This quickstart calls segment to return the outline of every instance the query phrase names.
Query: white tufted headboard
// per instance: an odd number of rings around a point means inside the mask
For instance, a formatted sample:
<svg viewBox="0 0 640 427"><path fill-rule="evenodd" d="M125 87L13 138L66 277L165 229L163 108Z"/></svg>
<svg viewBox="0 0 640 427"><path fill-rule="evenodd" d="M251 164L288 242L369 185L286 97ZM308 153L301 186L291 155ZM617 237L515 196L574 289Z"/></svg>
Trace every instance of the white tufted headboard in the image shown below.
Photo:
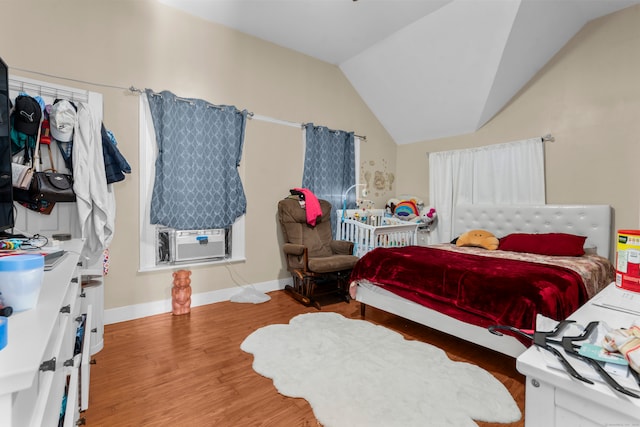
<svg viewBox="0 0 640 427"><path fill-rule="evenodd" d="M453 227L455 236L474 229L483 229L491 232L499 238L511 233L544 233L559 232L587 236L585 247L596 247L598 254L606 258L610 258L611 232L611 207L607 205L496 205L467 204L456 206Z"/></svg>

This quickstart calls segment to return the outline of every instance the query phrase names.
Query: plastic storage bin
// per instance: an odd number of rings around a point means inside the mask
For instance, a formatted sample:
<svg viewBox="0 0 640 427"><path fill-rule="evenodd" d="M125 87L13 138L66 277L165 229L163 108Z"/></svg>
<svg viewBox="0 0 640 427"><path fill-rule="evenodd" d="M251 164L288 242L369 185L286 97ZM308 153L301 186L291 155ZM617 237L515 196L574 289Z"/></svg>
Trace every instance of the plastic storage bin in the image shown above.
<svg viewBox="0 0 640 427"><path fill-rule="evenodd" d="M42 284L44 272L44 256L40 254L20 254L0 257L0 291L5 305L12 307L14 311L21 311L31 309L36 305Z"/></svg>

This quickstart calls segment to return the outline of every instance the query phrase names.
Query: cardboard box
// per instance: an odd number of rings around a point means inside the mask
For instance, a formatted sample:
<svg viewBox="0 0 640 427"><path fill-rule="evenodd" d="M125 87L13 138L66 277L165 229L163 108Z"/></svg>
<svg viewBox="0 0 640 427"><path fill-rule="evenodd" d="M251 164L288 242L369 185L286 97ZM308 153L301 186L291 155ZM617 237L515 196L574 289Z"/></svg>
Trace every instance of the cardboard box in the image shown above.
<svg viewBox="0 0 640 427"><path fill-rule="evenodd" d="M640 292L640 230L618 230L616 261L616 285L620 288L636 292Z"/></svg>

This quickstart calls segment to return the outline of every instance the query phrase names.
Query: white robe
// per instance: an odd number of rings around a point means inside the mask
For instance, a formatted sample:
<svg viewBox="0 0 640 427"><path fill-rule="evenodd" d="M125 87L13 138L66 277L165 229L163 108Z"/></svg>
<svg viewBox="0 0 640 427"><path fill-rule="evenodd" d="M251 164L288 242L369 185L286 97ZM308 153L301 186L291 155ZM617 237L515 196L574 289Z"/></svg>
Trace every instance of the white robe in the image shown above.
<svg viewBox="0 0 640 427"><path fill-rule="evenodd" d="M101 134L101 118L95 116L87 104L81 103L78 108L77 117L74 133L72 153L74 184L74 190L76 194L79 220L82 237L85 241L82 255L88 259L90 265L100 260L103 252L109 245L113 237L115 226L115 198L112 186L107 184L104 163Z"/></svg>

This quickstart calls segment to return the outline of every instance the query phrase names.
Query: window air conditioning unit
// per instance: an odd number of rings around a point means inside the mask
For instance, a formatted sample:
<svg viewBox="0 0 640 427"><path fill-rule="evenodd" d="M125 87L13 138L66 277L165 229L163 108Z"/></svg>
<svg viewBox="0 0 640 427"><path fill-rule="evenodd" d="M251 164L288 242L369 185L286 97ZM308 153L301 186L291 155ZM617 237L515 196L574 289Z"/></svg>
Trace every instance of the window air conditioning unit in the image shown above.
<svg viewBox="0 0 640 427"><path fill-rule="evenodd" d="M226 258L230 252L230 239L231 233L230 229L183 230L177 230L165 227L158 227L156 237L156 264L166 264L181 263L214 259Z"/></svg>

